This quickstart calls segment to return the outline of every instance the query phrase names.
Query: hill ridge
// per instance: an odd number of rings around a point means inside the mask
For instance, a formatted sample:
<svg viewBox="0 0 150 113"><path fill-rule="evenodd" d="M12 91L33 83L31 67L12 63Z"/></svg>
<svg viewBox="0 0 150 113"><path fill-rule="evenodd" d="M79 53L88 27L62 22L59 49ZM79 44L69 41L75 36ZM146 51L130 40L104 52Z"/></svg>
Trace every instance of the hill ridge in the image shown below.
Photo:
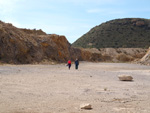
<svg viewBox="0 0 150 113"><path fill-rule="evenodd" d="M124 19L119 19L111 20L94 27L89 31L78 39L71 45L75 47L92 48L131 48L148 48L150 44L150 19L138 18L122 18Z"/></svg>

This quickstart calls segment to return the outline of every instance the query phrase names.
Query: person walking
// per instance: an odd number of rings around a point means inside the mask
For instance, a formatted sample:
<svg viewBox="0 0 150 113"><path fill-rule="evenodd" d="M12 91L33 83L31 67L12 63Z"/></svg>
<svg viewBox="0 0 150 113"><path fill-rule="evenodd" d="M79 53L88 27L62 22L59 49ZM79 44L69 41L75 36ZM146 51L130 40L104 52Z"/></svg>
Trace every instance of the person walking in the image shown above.
<svg viewBox="0 0 150 113"><path fill-rule="evenodd" d="M78 69L79 61L77 58L75 61L75 69L77 70Z"/></svg>
<svg viewBox="0 0 150 113"><path fill-rule="evenodd" d="M70 71L71 65L71 60L70 61L69 59L67 64Z"/></svg>

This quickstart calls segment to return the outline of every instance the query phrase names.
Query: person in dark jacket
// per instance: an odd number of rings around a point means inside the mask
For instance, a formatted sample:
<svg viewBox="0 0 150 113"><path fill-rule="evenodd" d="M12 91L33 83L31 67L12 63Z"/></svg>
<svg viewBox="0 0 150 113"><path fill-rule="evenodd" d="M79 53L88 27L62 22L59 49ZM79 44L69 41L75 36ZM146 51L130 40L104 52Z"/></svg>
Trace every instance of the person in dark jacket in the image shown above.
<svg viewBox="0 0 150 113"><path fill-rule="evenodd" d="M75 69L78 69L79 61L77 58L75 61Z"/></svg>

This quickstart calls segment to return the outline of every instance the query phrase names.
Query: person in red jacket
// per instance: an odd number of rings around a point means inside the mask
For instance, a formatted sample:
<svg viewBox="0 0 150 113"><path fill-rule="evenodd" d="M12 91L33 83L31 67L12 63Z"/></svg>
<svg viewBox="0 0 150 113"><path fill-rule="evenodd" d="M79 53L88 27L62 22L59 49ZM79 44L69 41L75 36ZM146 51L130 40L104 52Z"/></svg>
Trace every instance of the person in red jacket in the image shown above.
<svg viewBox="0 0 150 113"><path fill-rule="evenodd" d="M70 71L71 64L71 60L68 60L68 64L67 62L68 66L68 67Z"/></svg>

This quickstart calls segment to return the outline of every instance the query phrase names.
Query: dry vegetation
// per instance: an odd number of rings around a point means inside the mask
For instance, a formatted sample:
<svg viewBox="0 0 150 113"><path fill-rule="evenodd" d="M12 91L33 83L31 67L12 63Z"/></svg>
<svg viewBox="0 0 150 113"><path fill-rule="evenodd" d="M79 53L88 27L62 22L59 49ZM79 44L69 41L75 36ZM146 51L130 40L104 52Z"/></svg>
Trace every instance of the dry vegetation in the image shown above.
<svg viewBox="0 0 150 113"><path fill-rule="evenodd" d="M150 45L150 37L149 39L150 33L150 21L149 19L135 18L125 18L123 19L117 19L106 22L99 25L93 28L88 32L82 36L72 44L76 47L91 48L98 48L96 49L103 48L148 48Z"/></svg>

